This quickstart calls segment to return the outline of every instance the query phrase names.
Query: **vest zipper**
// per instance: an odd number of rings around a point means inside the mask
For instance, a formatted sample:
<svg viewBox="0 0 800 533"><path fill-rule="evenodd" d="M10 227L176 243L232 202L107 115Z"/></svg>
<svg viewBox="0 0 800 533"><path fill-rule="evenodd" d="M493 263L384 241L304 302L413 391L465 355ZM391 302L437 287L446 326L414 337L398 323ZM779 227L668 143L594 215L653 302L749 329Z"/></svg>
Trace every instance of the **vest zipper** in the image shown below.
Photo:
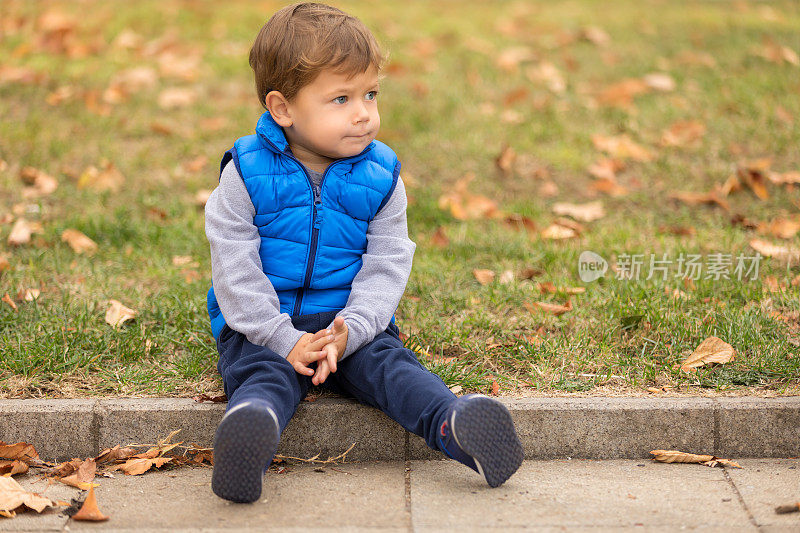
<svg viewBox="0 0 800 533"><path fill-rule="evenodd" d="M297 291L295 299L295 305L292 314L294 316L299 315L302 302L305 290L309 287L310 281L313 271L313 267L317 249L317 243L319 230L322 218L318 211L318 205L321 205L321 188L328 173L333 166L341 162L357 158L370 150L372 143L359 154L354 156L337 160L329 164L322 176L318 187L314 185L305 167L293 154L282 151L263 134L259 134L262 139L273 147L275 151L288 157L296 163L301 169L306 177L309 184L311 186L314 203L312 207L312 237L310 247L310 253L307 264L306 273L303 284Z"/></svg>

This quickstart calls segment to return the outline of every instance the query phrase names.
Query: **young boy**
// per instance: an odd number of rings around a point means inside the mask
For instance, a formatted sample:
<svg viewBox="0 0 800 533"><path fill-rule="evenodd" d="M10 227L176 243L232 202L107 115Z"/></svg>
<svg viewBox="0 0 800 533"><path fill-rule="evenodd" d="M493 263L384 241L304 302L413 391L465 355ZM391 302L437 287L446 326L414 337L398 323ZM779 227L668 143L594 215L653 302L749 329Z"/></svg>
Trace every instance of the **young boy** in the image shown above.
<svg viewBox="0 0 800 533"><path fill-rule="evenodd" d="M220 357L218 367L230 403L215 435L212 489L219 497L236 502L252 502L260 497L263 475L276 451L280 435L311 385L320 385L382 410L407 430L423 437L429 446L483 474L490 487L499 486L520 466L524 454L508 411L500 402L478 394L457 398L438 377L426 370L402 343L393 317L407 282L416 245L408 237L406 218L407 201L396 155L387 145L375 140L380 124L377 102L382 55L373 36L359 20L325 4L302 3L282 8L262 27L249 54L259 99L266 111L257 123L255 134L238 139L222 159L219 184L206 204L206 230L211 250L213 286L208 295L209 314Z"/></svg>

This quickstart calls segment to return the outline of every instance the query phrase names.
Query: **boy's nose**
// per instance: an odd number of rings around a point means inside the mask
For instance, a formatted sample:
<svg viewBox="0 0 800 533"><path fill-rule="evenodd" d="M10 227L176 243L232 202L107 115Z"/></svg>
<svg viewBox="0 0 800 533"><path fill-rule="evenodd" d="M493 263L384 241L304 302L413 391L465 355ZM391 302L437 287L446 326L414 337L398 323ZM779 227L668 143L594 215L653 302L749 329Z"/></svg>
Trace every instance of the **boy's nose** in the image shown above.
<svg viewBox="0 0 800 533"><path fill-rule="evenodd" d="M353 124L355 125L361 122L366 122L370 119L368 111L366 107L363 103L359 105L353 118Z"/></svg>

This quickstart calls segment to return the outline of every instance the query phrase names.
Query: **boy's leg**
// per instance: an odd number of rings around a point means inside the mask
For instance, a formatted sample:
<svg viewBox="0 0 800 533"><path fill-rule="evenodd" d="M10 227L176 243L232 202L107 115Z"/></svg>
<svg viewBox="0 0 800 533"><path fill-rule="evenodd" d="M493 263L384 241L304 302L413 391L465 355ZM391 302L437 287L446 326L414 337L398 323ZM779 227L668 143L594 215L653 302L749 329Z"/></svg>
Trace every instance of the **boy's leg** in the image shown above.
<svg viewBox="0 0 800 533"><path fill-rule="evenodd" d="M331 376L339 386L364 403L377 407L409 431L423 437L429 447L438 450L483 474L491 486L498 486L514 473L522 462L523 451L508 410L499 402L481 395L469 395L457 399L440 378L426 369L419 362L414 352L404 347L399 337L399 330L391 323L386 331L380 334L371 342L339 363L337 372Z"/></svg>
<svg viewBox="0 0 800 533"><path fill-rule="evenodd" d="M310 377L299 375L287 360L267 348L250 343L245 336L224 326L218 342L219 361L218 366L228 400L226 414L217 429L214 441L215 464L212 479L212 489L219 497L238 502L253 502L260 496L264 471L269 465L277 449L280 435L310 387ZM293 326L301 331L315 332L327 326L335 313L323 313L292 317Z"/></svg>

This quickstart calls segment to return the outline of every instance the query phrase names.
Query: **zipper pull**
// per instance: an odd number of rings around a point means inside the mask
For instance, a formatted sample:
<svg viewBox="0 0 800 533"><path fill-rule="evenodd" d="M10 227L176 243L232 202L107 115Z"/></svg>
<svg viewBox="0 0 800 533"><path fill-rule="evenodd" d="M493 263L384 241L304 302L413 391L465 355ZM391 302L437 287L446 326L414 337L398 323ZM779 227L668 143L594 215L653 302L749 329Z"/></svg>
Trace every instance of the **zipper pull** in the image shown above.
<svg viewBox="0 0 800 533"><path fill-rule="evenodd" d="M322 213L320 208L316 213L313 225L314 228L319 229L322 219Z"/></svg>
<svg viewBox="0 0 800 533"><path fill-rule="evenodd" d="M313 187L314 198L315 204L319 205L321 202L321 191L319 186L313 184L312 189Z"/></svg>

